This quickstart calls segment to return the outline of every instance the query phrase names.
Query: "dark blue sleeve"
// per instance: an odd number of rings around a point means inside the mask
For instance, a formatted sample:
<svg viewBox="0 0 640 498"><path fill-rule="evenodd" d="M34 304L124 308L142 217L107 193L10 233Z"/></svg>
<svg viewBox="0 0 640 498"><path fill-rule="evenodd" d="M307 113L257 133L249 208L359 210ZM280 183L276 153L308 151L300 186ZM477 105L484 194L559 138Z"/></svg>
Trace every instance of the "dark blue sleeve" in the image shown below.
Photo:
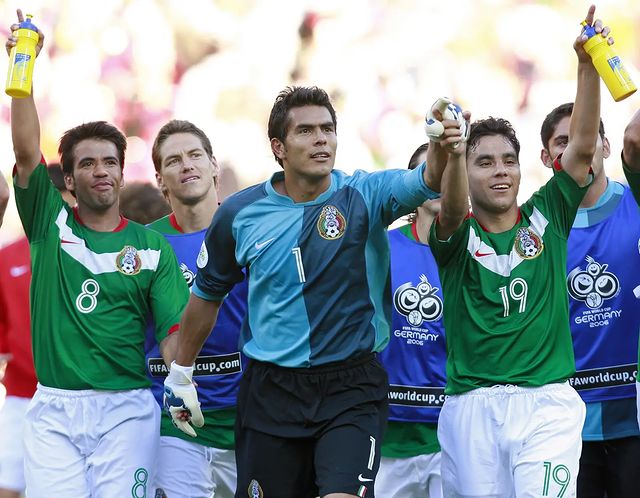
<svg viewBox="0 0 640 498"><path fill-rule="evenodd" d="M233 197L219 207L206 234L197 259L198 270L192 292L199 297L208 300L222 300L231 290L236 283L240 282L245 278L242 269L238 264L235 254L236 248L236 242L233 231L233 222L238 211L236 202L229 202Z"/></svg>

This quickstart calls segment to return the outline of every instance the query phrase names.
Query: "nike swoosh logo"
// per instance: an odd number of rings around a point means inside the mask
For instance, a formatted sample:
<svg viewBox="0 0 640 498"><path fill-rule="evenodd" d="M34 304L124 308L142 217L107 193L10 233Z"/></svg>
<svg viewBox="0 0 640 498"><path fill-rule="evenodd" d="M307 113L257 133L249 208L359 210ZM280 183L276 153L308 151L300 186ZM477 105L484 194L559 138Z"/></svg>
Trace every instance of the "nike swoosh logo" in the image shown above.
<svg viewBox="0 0 640 498"><path fill-rule="evenodd" d="M70 241L69 240L61 239L61 243L64 244L78 244L78 242Z"/></svg>
<svg viewBox="0 0 640 498"><path fill-rule="evenodd" d="M20 266L15 266L10 268L9 272L12 277L17 277L21 276L29 271L29 266L27 265L24 265Z"/></svg>
<svg viewBox="0 0 640 498"><path fill-rule="evenodd" d="M478 257L482 257L491 255L494 253L481 253L478 249L475 253L475 256Z"/></svg>
<svg viewBox="0 0 640 498"><path fill-rule="evenodd" d="M276 238L272 238L265 241L258 243L260 242L256 242L255 245L255 249L258 250L259 250L271 243Z"/></svg>
<svg viewBox="0 0 640 498"><path fill-rule="evenodd" d="M361 482L371 482L374 480L370 478L366 478L361 475L363 474L359 474L358 479Z"/></svg>

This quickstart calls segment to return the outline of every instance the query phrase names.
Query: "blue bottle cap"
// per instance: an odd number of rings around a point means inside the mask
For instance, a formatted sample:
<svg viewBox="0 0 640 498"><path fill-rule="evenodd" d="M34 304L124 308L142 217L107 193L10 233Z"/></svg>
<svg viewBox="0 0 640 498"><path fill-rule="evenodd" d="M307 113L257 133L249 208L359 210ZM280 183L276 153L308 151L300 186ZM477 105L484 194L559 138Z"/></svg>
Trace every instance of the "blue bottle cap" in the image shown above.
<svg viewBox="0 0 640 498"><path fill-rule="evenodd" d="M32 15L27 14L26 19L27 20L25 20L19 24L19 29L29 29L33 31L38 32L38 28L31 22Z"/></svg>
<svg viewBox="0 0 640 498"><path fill-rule="evenodd" d="M589 39L597 34L593 26L590 25L585 22L587 21L583 21L582 25L583 27L583 34L585 34Z"/></svg>

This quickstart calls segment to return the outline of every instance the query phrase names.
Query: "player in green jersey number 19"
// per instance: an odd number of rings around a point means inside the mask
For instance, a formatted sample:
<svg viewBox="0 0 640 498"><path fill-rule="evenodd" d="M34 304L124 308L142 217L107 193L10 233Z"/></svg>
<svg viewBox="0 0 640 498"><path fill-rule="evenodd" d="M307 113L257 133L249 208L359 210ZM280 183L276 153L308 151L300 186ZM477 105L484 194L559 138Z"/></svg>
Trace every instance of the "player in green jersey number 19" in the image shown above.
<svg viewBox="0 0 640 498"><path fill-rule="evenodd" d="M445 328L447 332L447 398L439 419L438 436L442 450L442 475L444 495L454 497L574 496L585 408L580 398L566 381L575 371L565 283L566 241L579 205L591 180L589 169L595 149L600 115L599 78L583 45L586 38L581 35L573 43L578 59L578 81L569 144L556 163L557 174L519 208L516 199L520 183L519 142L507 120L490 118L474 123L463 155L464 144L448 153L459 160L449 162L442 180L442 209L429 237L443 286ZM594 19L595 7L589 8L586 20L604 38L610 30ZM471 200L472 214L468 215L468 196Z"/></svg>
<svg viewBox="0 0 640 498"><path fill-rule="evenodd" d="M66 188L76 197L77 205L71 209L50 182L40 150L39 122L33 95L11 102L11 129L16 160L14 180L18 210L30 245L32 260L31 309L33 356L39 385L27 411L25 423L25 469L26 491L30 498L58 496L79 497L105 496L142 498L147 496L148 481L154 467L159 437L159 409L150 390L145 368L144 345L147 317L152 316L158 343L178 328L180 314L188 298L188 290L173 251L161 235L119 216L119 192L122 187L126 138L113 126L105 122L89 122L66 131L61 140L59 149ZM16 44L14 24L6 44L7 52ZM44 37L40 32L39 54Z"/></svg>

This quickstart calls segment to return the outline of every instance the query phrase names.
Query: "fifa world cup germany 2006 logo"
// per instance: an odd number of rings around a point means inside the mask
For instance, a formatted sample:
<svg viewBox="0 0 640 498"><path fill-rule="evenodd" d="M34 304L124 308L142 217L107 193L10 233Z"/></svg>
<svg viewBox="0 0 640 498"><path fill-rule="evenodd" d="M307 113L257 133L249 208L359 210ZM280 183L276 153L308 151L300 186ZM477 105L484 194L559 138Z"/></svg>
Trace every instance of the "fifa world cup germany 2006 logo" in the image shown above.
<svg viewBox="0 0 640 498"><path fill-rule="evenodd" d="M620 287L619 281L614 273L607 271L608 265L596 262L590 255L585 258L588 264L584 270L578 267L575 268L568 274L567 279L568 292L572 298L584 302L590 309L597 309L601 307L604 300L612 298L618 294Z"/></svg>
<svg viewBox="0 0 640 498"><path fill-rule="evenodd" d="M431 322L439 319L442 314L443 308L443 304L441 298L436 294L438 287L432 287L425 275L421 275L419 284L414 287L410 281L398 287L394 293L393 299L396 310L401 314L405 316L411 326L418 327L425 321Z"/></svg>

